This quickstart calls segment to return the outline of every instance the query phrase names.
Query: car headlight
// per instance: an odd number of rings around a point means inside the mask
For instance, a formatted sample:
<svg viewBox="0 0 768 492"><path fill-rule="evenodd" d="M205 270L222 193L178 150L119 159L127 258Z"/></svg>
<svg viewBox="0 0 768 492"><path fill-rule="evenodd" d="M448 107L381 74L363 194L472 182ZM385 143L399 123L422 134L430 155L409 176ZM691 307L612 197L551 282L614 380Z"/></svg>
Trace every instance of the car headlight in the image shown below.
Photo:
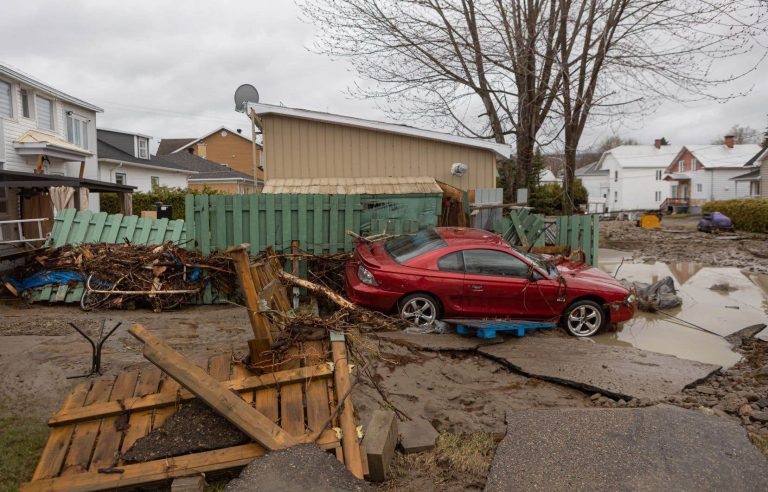
<svg viewBox="0 0 768 492"><path fill-rule="evenodd" d="M625 301L630 304L634 304L636 300L636 296L635 295L631 293L626 297Z"/></svg>
<svg viewBox="0 0 768 492"><path fill-rule="evenodd" d="M378 284L375 278L371 272L367 269L364 266L360 265L357 272L357 276L362 283L373 286L377 286Z"/></svg>

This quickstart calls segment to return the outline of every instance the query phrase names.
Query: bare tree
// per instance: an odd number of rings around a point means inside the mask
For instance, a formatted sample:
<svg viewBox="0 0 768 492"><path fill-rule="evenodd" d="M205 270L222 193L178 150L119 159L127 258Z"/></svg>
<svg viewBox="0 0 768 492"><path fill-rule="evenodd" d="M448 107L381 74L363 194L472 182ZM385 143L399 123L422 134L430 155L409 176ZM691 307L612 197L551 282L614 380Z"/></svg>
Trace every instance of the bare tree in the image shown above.
<svg viewBox="0 0 768 492"><path fill-rule="evenodd" d="M563 127L565 162L563 209L567 213L573 209L573 186L577 147L590 116L603 112L622 111L630 105L641 105L654 100L666 99L683 100L687 98L725 100L742 95L718 92L725 86L755 69L756 64L746 67L742 72L720 77L711 69L718 60L751 52L758 44L758 35L765 33L766 3L756 0L556 0L560 7L558 43L562 85L559 98Z"/></svg>
<svg viewBox="0 0 768 492"><path fill-rule="evenodd" d="M742 126L735 123L728 131L726 135L734 137L734 144L761 144L764 137L758 130L748 126ZM723 135L711 141L711 143L716 145L725 143Z"/></svg>

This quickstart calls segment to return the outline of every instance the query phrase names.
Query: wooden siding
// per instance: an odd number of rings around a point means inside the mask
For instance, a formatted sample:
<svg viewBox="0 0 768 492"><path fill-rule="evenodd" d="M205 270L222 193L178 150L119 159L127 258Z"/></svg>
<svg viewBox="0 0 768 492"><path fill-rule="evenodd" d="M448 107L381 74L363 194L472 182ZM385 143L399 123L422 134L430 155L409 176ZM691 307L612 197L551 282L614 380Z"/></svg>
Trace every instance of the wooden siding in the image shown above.
<svg viewBox="0 0 768 492"><path fill-rule="evenodd" d="M221 136L220 132L216 132L201 141L206 145L206 158L211 161L227 165L233 169L251 176L253 175L252 143L231 132L225 137ZM261 151L257 146L257 163L260 163L260 155ZM259 178L263 178L263 173L259 171ZM250 136L250 127L247 134Z"/></svg>
<svg viewBox="0 0 768 492"><path fill-rule="evenodd" d="M190 183L188 189L192 191L198 191L213 190L228 194L250 194L255 192L254 187L252 183L245 183L210 182L206 183Z"/></svg>
<svg viewBox="0 0 768 492"><path fill-rule="evenodd" d="M437 180L464 190L495 187L495 174L496 156L492 151L425 139L341 125L275 115L264 115L263 122L265 161L267 179L283 178L372 177L432 176ZM469 170L462 178L450 174L451 165L458 162L468 164Z"/></svg>

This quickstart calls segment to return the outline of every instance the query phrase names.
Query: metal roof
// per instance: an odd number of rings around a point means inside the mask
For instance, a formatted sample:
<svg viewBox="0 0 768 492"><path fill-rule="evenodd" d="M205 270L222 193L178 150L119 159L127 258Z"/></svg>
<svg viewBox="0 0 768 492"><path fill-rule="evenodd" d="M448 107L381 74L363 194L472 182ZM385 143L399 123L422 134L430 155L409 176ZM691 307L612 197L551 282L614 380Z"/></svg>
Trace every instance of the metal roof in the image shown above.
<svg viewBox="0 0 768 492"><path fill-rule="evenodd" d="M729 147L724 144L715 144L711 145L686 145L685 147L692 153L705 168L733 168L744 167L757 154L762 150L760 146L756 144L739 144Z"/></svg>
<svg viewBox="0 0 768 492"><path fill-rule="evenodd" d="M43 174L36 174L27 172L0 170L0 179L4 184L4 186L15 188L47 188L54 186L87 187L92 192L133 192L136 188L135 186L125 185L83 178Z"/></svg>
<svg viewBox="0 0 768 492"><path fill-rule="evenodd" d="M489 150L494 152L503 159L508 159L512 153L512 147L508 145L474 138L460 136L402 125L363 119L309 110L257 103L248 103L248 113L252 112L259 116L263 115L272 114L362 128L439 141L477 148Z"/></svg>
<svg viewBox="0 0 768 492"><path fill-rule="evenodd" d="M338 194L342 195L355 194L388 195L411 194L438 194L442 195L443 191L434 178L430 177L372 177L368 178L306 178L284 179L268 179L262 192L270 194Z"/></svg>
<svg viewBox="0 0 768 492"><path fill-rule="evenodd" d="M37 79L5 64L0 63L0 75L15 79L23 84L48 93L62 100L96 112L103 112L103 109L52 87Z"/></svg>

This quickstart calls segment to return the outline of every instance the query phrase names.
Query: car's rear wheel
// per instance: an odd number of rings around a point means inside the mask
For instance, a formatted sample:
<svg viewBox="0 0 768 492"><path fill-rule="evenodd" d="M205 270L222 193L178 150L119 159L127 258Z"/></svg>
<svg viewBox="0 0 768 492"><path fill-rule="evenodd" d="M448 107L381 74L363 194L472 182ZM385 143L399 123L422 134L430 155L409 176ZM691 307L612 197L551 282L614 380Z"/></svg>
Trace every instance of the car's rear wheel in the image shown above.
<svg viewBox="0 0 768 492"><path fill-rule="evenodd" d="M563 317L563 326L571 335L579 337L586 337L591 336L598 332L606 323L607 317L602 308L598 303L590 300L584 300L576 302L569 307Z"/></svg>
<svg viewBox="0 0 768 492"><path fill-rule="evenodd" d="M402 299L399 304L399 315L404 319L417 326L428 326L433 324L440 316L439 305L434 297L428 294L418 293L411 294Z"/></svg>

